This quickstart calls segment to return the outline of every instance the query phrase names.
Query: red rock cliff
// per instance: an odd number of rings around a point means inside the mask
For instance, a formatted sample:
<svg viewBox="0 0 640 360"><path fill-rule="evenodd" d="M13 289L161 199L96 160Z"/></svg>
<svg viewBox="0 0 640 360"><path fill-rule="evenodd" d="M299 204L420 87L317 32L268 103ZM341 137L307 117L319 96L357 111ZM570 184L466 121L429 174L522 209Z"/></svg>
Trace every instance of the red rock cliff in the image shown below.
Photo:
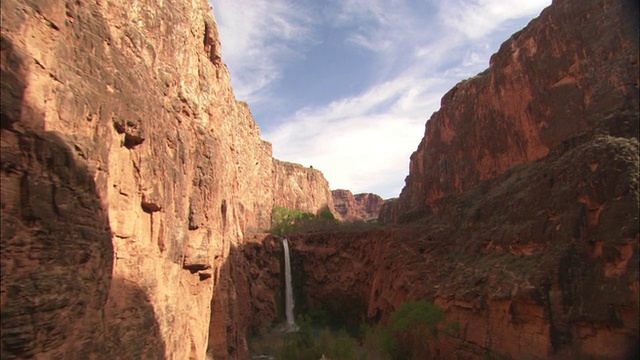
<svg viewBox="0 0 640 360"><path fill-rule="evenodd" d="M565 359L589 358L630 359L638 348L638 179L638 140L590 134L568 141L541 160L517 167L464 193L447 196L437 201L440 211L405 225L367 232L338 232L289 235L295 273L302 273L303 283L293 287L305 290L296 297L304 297L310 308L336 304L332 309L339 318L359 322L362 317L385 323L393 311L406 301L427 299L444 309L448 319L459 323L461 332L432 345L440 354L434 358L486 359L495 357Z"/></svg>
<svg viewBox="0 0 640 360"><path fill-rule="evenodd" d="M348 190L338 189L340 190L332 190L332 194L335 212L337 213L342 220L362 220L366 221L377 220L382 205L384 201L381 197L375 194L367 193L363 193L354 195Z"/></svg>
<svg viewBox="0 0 640 360"><path fill-rule="evenodd" d="M292 209L297 209L305 212L316 213L320 210L325 209L333 210L334 206L332 197L328 182L320 171L312 168L307 168L301 165L274 159L273 162L274 186L274 205Z"/></svg>
<svg viewBox="0 0 640 360"><path fill-rule="evenodd" d="M446 195L471 189L482 181L493 178L515 165L530 162L547 155L550 149L577 132L589 128L617 125L610 115L612 109L621 112L638 110L638 55L637 4L631 1L578 1L560 0L544 11L524 29L511 37L492 58L489 69L473 78L459 83L442 98L441 107L427 122L424 137L411 157L410 172L395 211L382 211L399 215L424 211L435 206L435 201ZM637 122L631 122L624 131L637 132Z"/></svg>
<svg viewBox="0 0 640 360"><path fill-rule="evenodd" d="M296 186L277 186L299 172L282 173L271 157L271 145L264 142L246 104L235 100L226 67L222 62L216 23L206 0L164 1L154 0L91 2L55 0L42 2L11 0L2 1L1 65L2 257L2 358L50 358L83 356L105 358L147 358L204 359L206 351L217 357L245 358L244 332L235 326L234 304L235 284L224 272L231 249L241 245L246 231L269 228L271 209L276 203L299 204L314 212L332 201L321 172L311 173L316 185L300 184L306 193L286 193Z"/></svg>

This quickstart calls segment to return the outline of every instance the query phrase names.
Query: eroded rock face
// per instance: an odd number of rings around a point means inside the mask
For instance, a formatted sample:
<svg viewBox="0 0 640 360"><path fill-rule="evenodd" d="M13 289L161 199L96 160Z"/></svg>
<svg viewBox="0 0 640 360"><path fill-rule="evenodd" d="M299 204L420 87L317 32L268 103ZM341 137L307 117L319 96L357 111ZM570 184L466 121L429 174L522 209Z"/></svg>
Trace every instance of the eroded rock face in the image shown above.
<svg viewBox="0 0 640 360"><path fill-rule="evenodd" d="M303 272L305 294L310 307L337 302L347 315L385 321L404 301L424 299L434 302L446 311L449 320L459 322L461 332L453 337L445 337L435 346L441 358L481 359L491 356L562 359L585 357L628 359L638 347L638 175L638 140L591 133L564 142L542 160L519 166L467 192L447 196L437 201L439 211L411 224L363 233L320 233L289 236L293 254L300 258L292 272Z"/></svg>
<svg viewBox="0 0 640 360"><path fill-rule="evenodd" d="M206 0L164 1L154 0L93 2L7 0L2 2L1 64L2 198L2 358L52 357L147 358L203 359L207 351L218 358L245 358L247 349L237 314L227 312L242 284L227 276L225 267L233 249L240 247L247 232L270 228L271 208L285 198L287 204L303 204L313 213L332 201L326 182L319 171L304 172L303 193L283 193L295 189L295 180L273 162L270 144L260 139L260 132L246 104L235 100L226 67L222 62L216 23Z"/></svg>
<svg viewBox="0 0 640 360"><path fill-rule="evenodd" d="M339 215L342 220L359 220L368 221L377 220L380 210L384 201L380 196L370 193L363 193L354 195L348 190L338 189L340 190L332 190L332 194L335 212Z"/></svg>
<svg viewBox="0 0 640 360"><path fill-rule="evenodd" d="M320 210L326 209L333 212L334 206L329 184L320 171L297 164L273 159L274 185L274 205L316 214Z"/></svg>
<svg viewBox="0 0 640 360"><path fill-rule="evenodd" d="M491 59L490 68L477 76L458 84L443 97L440 108L427 123L424 137L416 151L411 157L410 172L395 211L400 217L423 212L429 207L435 210L436 200L448 195L471 189L482 181L493 178L516 165L531 162L548 154L549 150L573 134L582 130L597 127L608 133L614 126L616 135L638 133L637 121L619 125L610 115L612 111L620 113L638 111L638 45L637 18L629 14L637 14L637 4L630 1L564 1L556 2L523 30L512 36Z"/></svg>

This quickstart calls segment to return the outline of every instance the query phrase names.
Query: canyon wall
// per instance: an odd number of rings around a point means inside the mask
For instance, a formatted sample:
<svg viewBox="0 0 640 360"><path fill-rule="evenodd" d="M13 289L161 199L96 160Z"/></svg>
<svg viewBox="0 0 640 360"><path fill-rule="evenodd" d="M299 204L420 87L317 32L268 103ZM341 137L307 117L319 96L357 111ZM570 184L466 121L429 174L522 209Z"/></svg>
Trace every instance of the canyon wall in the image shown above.
<svg viewBox="0 0 640 360"><path fill-rule="evenodd" d="M445 310L448 320L460 323L460 332L432 344L439 358L479 359L491 357L568 359L572 358L628 359L637 356L638 336L639 149L638 144L638 2L606 0L576 2L559 0L504 44L492 58L489 70L457 85L443 97L441 109L427 122L424 138L411 159L410 175L400 198L384 204L380 219L403 223L375 231L302 234L289 236L293 256L300 259L294 271L302 272L299 296L311 307L338 303L343 315L383 323L405 301L427 299Z"/></svg>
<svg viewBox="0 0 640 360"><path fill-rule="evenodd" d="M295 209L316 214L320 210L325 210L334 211L334 206L333 199L329 185L321 172L312 168L306 168L301 165L273 159L274 175L274 192L277 196L273 205L284 207L290 209Z"/></svg>
<svg viewBox="0 0 640 360"><path fill-rule="evenodd" d="M273 205L313 212L333 207L332 196L320 172L272 159L271 145L263 141L247 105L234 99L211 10L205 0L107 2L4 0L2 6L0 114L2 179L1 296L2 358L153 358L190 359L247 357L246 330L274 320L278 312L279 244L273 237L249 234L269 227ZM449 319L461 322L461 333L438 344L442 355L481 358L488 354L508 354L514 357L626 356L638 335L638 74L637 3L630 1L564 1L559 1L501 47L488 71L457 85L443 98L442 107L428 122L425 137L411 160L410 176L400 198L381 211L385 220L420 220L409 227L394 227L370 232L299 235L291 238L294 263L306 286L305 307L329 301L383 322L404 300L429 298L446 309Z"/></svg>
<svg viewBox="0 0 640 360"><path fill-rule="evenodd" d="M638 32L637 3L632 1L578 1L559 0L545 10L524 29L511 37L491 59L489 70L458 84L442 98L441 107L427 122L424 137L411 157L409 177L396 205L398 210L383 210L383 213L397 214L400 218L422 213L430 208L436 211L436 200L448 194L469 190L484 180L491 179L516 165L530 162L543 157L555 146L575 133L585 129L601 128L608 133L613 125L621 135L638 133L638 121L631 121L623 126L610 116L613 111L621 113L638 111ZM399 219L389 218L381 220L390 221Z"/></svg>
<svg viewBox="0 0 640 360"><path fill-rule="evenodd" d="M363 319L385 323L393 311L406 301L427 299L444 309L448 320L460 323L460 332L450 337L444 336L433 346L441 358L483 359L491 357L567 359L586 358L629 359L638 348L638 204L638 140L590 133L563 143L543 159L511 169L467 192L447 196L437 201L440 211L405 225L366 232L340 232L290 235L295 272L302 272L299 297L304 297L310 308L335 304L341 318L357 322ZM632 121L631 117L620 117L619 121Z"/></svg>
<svg viewBox="0 0 640 360"><path fill-rule="evenodd" d="M144 358L203 359L207 351L218 358L242 358L246 356L243 328L236 328L237 316L229 312L234 307L235 281L225 276L230 253L241 245L246 232L269 228L273 205L303 206L313 213L333 203L322 173L301 168L284 168L272 159L271 145L263 141L246 103L235 100L226 66L222 63L219 37L211 9L205 0L162 1L154 0L93 2L2 0L1 66L2 266L2 358Z"/></svg>
<svg viewBox="0 0 640 360"><path fill-rule="evenodd" d="M384 201L380 196L370 193L363 193L354 195L348 190L338 189L340 190L332 190L332 196L334 204L334 209L341 220L353 221L356 220L370 221L378 219L380 210Z"/></svg>

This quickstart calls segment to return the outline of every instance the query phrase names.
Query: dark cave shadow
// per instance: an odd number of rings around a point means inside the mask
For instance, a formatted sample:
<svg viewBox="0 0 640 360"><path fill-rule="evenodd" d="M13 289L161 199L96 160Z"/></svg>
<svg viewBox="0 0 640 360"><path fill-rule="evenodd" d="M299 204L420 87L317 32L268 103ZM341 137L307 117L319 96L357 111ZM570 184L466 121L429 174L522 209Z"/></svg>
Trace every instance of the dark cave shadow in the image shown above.
<svg viewBox="0 0 640 360"><path fill-rule="evenodd" d="M250 338L263 328L270 327L284 320L284 305L283 301L284 281L281 271L282 244L277 237L266 234L249 234L244 237L244 242L237 246L231 245L227 259L220 268L211 303L211 321L209 331L207 355L217 359L249 358L248 345Z"/></svg>
<svg viewBox="0 0 640 360"><path fill-rule="evenodd" d="M216 359L249 358L251 354L249 350L250 341L277 329L284 330L285 312L284 254L282 240L279 236L263 233L246 234L241 244L231 246L228 257L219 269L211 304L211 318L207 354ZM326 321L314 325L332 327L338 323L342 326L359 326L366 310L358 297L350 297L337 291L322 307L323 302L309 289L308 276L303 257L296 248L295 239L290 239L293 292L295 302L294 315L298 321L301 315L309 321L311 314L322 315L317 311L324 311L324 317L314 317L313 321L322 320ZM351 324L355 318L356 324Z"/></svg>
<svg viewBox="0 0 640 360"><path fill-rule="evenodd" d="M247 236L242 244L231 246L228 258L220 269L219 280L214 289L208 354L221 359L238 358L243 359L255 354L249 353L247 348L252 337L260 334L260 330L264 328L273 329L275 325L284 323L283 297L284 285L282 265L282 246L279 237L266 234L255 234ZM316 297L304 278L300 278L296 281L302 282L302 290L293 288L296 299L296 315L308 313L318 301L328 303L328 312L334 311L345 320L351 313L358 314L359 304L356 298L344 301L344 295L336 291L335 306L331 303L332 299L320 299ZM312 279L315 275L305 265L302 253L296 254L296 246L301 246L302 239L294 234L290 239L293 271L298 273L309 272L306 276ZM625 358L638 359L638 340L630 338L623 351ZM380 319L376 317L365 319L377 323ZM419 248L414 249L419 254ZM305 245L308 251L309 244ZM350 310L344 313L345 308Z"/></svg>
<svg viewBox="0 0 640 360"><path fill-rule="evenodd" d="M0 37L1 64L0 109L2 149L0 156L2 184L2 212L0 238L1 319L0 354L1 359L52 358L77 359L94 358L130 359L165 359L165 347L153 307L145 291L138 286L112 276L114 254L107 210L103 204L91 170L71 138L63 133L44 131L44 115L24 99L27 72L26 57L3 33Z"/></svg>

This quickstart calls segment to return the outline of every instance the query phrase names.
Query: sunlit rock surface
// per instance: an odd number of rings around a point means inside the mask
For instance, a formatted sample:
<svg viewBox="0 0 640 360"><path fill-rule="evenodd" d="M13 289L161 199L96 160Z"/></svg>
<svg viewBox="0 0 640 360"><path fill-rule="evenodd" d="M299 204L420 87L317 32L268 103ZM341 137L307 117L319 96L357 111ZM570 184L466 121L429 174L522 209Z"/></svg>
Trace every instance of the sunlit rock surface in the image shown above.
<svg viewBox="0 0 640 360"><path fill-rule="evenodd" d="M205 0L162 1L158 0L88 2L55 0L48 1L2 0L1 68L2 136L2 358L142 358L203 359L207 351L219 358L246 358L245 327L236 327L238 315L229 312L237 292L231 279L222 275L232 249L241 246L246 232L269 229L273 205L304 206L304 211L315 212L333 204L327 182L319 171L300 168L285 171L272 159L271 145L262 139L247 105L234 99L228 70L221 60L221 48L213 13Z"/></svg>
<svg viewBox="0 0 640 360"><path fill-rule="evenodd" d="M354 195L348 190L338 189L340 190L333 190L332 195L335 211L342 220L357 220L370 221L378 219L380 210L384 201L380 196L370 193L362 193Z"/></svg>
<svg viewBox="0 0 640 360"><path fill-rule="evenodd" d="M638 112L638 38L637 1L573 1L556 1L524 29L515 34L492 56L489 70L458 84L442 98L441 108L427 121L424 138L411 157L409 177L394 210L383 209L381 213L393 216L383 221L402 220L429 210L438 211L436 201L444 196L469 190L481 182L495 177L516 165L528 163L546 156L550 150L580 131L597 128L614 136L638 136L638 121L631 116L623 123L620 115Z"/></svg>

